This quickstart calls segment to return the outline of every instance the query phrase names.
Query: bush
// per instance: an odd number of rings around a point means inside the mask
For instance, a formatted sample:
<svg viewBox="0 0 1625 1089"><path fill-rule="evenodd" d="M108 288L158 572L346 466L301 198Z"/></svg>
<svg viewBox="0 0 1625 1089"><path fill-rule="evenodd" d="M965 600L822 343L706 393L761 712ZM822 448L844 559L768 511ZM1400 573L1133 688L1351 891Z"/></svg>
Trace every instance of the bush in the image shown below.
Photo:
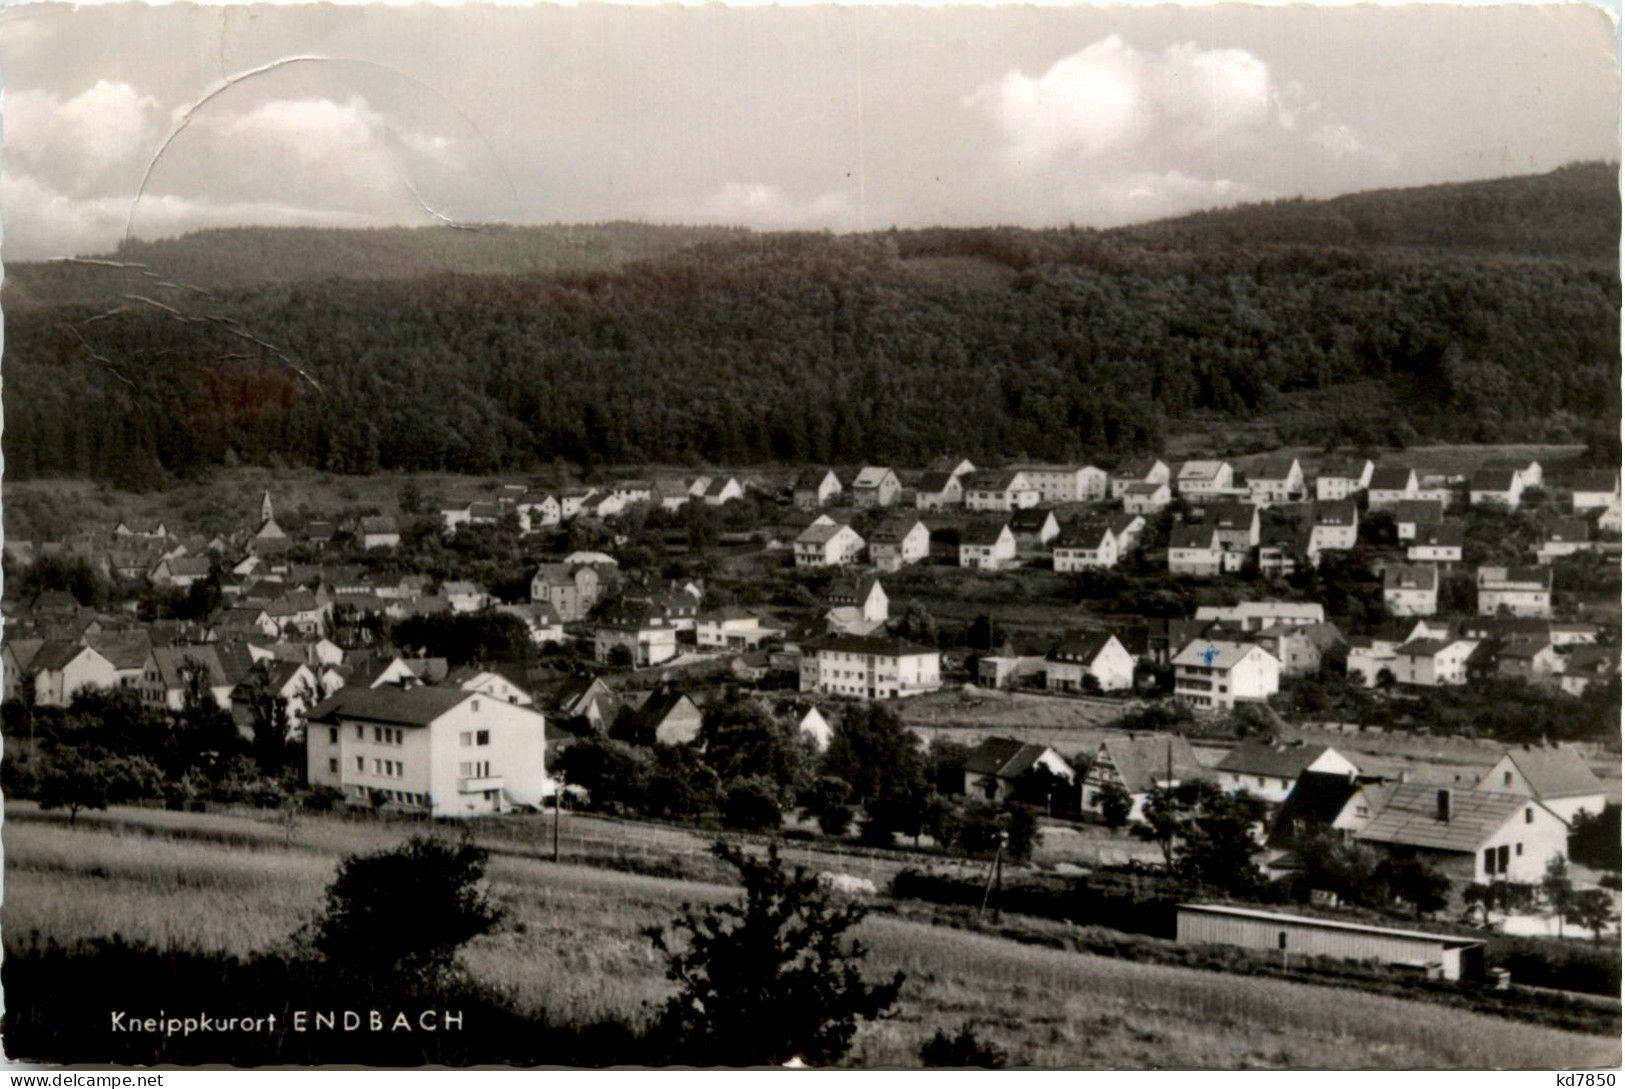
<svg viewBox="0 0 1625 1089"><path fill-rule="evenodd" d="M763 777L753 777L736 783L727 791L723 806L723 821L727 827L750 831L763 831L777 829L782 824L777 785Z"/></svg>
<svg viewBox="0 0 1625 1089"><path fill-rule="evenodd" d="M932 1068L977 1068L992 1069L1003 1068L1007 1062L1006 1052L995 1045L981 1041L975 1035L971 1025L967 1023L962 1025L957 1035L950 1037L940 1029L921 1047L920 1056L923 1065Z"/></svg>

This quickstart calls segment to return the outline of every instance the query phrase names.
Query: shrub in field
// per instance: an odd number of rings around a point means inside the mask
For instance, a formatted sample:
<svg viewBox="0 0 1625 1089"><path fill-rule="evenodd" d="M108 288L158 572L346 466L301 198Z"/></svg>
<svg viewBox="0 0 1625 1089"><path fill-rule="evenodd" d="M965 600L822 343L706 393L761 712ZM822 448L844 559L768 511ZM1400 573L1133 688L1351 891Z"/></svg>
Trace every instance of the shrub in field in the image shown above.
<svg viewBox="0 0 1625 1089"><path fill-rule="evenodd" d="M995 1069L1007 1066L1007 1056L1003 1049L977 1038L971 1026L968 1022L952 1038L940 1029L921 1047L920 1057L924 1066L934 1068L974 1068Z"/></svg>
<svg viewBox="0 0 1625 1089"><path fill-rule="evenodd" d="M648 936L668 958L667 977L680 988L661 1011L657 1031L673 1062L693 1065L776 1066L795 1058L819 1066L836 1063L848 1053L858 1021L879 1018L894 1005L904 978L900 971L892 981L870 984L861 974L866 948L846 935L867 913L860 903L837 901L803 866L787 872L774 846L763 859L719 842L712 852L742 874L745 902L719 905L700 912L690 909L669 928L649 929Z"/></svg>
<svg viewBox="0 0 1625 1089"><path fill-rule="evenodd" d="M727 827L750 831L764 831L778 828L782 822L777 787L772 781L763 777L754 777L738 781L727 791L723 806L723 820Z"/></svg>
<svg viewBox="0 0 1625 1089"><path fill-rule="evenodd" d="M97 749L58 744L48 752L38 769L35 790L41 810L67 808L71 824L82 809L105 810L108 804L144 797L156 792L161 779L161 771L150 761L140 756L114 756Z"/></svg>
<svg viewBox="0 0 1625 1089"><path fill-rule="evenodd" d="M494 929L502 917L481 888L487 856L483 850L467 842L456 845L417 835L400 848L346 858L328 889L324 914L314 924L308 943L341 977L377 977L433 982L449 976L458 949L469 940Z"/></svg>

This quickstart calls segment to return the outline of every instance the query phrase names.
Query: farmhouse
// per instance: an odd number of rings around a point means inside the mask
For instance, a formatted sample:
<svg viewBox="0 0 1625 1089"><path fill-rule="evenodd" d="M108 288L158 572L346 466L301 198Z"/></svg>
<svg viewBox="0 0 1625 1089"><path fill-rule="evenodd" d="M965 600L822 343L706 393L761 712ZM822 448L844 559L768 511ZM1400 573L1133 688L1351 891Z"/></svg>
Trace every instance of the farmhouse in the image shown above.
<svg viewBox="0 0 1625 1089"><path fill-rule="evenodd" d="M1503 756L1482 778L1474 789L1478 791L1519 796L1537 800L1570 825L1581 811L1595 816L1601 813L1607 801L1604 786L1578 752L1568 744L1546 745L1534 744L1508 750Z"/></svg>
<svg viewBox="0 0 1625 1089"><path fill-rule="evenodd" d="M876 466L865 466L854 476L850 489L852 501L857 507L872 508L881 508L890 506L896 502L902 489L901 483L896 473L890 467Z"/></svg>
<svg viewBox="0 0 1625 1089"><path fill-rule="evenodd" d="M991 802L1002 803L1019 794L1023 777L1040 768L1072 785L1076 783L1076 772L1055 750L1041 745L1025 743L1009 738L991 737L986 739L967 757L964 770L964 792L967 796L983 798Z"/></svg>
<svg viewBox="0 0 1625 1089"><path fill-rule="evenodd" d="M814 644L803 657L800 690L868 699L892 699L933 691L940 687L940 653L934 649L887 637L837 636Z"/></svg>
<svg viewBox="0 0 1625 1089"><path fill-rule="evenodd" d="M1484 943L1473 939L1223 905L1182 904L1177 907L1176 940L1183 945L1220 945L1277 953L1372 963L1429 978L1449 980L1475 979L1482 975Z"/></svg>
<svg viewBox="0 0 1625 1089"><path fill-rule="evenodd" d="M1108 633L1094 633L1079 638L1066 640L1055 646L1046 657L1045 687L1052 692L1118 691L1133 688L1135 661L1116 636Z"/></svg>
<svg viewBox="0 0 1625 1089"><path fill-rule="evenodd" d="M183 555L160 560L150 573L149 580L157 587L184 589L190 587L195 583L208 578L212 566L208 555Z"/></svg>
<svg viewBox="0 0 1625 1089"><path fill-rule="evenodd" d="M1431 616L1437 609L1438 569L1431 565L1406 565L1392 564L1384 569L1383 603L1389 614L1397 616Z"/></svg>
<svg viewBox="0 0 1625 1089"><path fill-rule="evenodd" d="M1057 538L1052 549L1052 566L1055 571L1067 573L1090 569L1115 567L1119 559L1118 541L1110 526L1096 522L1078 526Z"/></svg>
<svg viewBox="0 0 1625 1089"><path fill-rule="evenodd" d="M1279 690L1279 662L1258 645L1197 639L1187 644L1173 659L1175 697L1203 709L1233 708L1237 702L1263 702Z"/></svg>
<svg viewBox="0 0 1625 1089"><path fill-rule="evenodd" d="M738 480L731 476L720 476L709 479L702 496L703 502L711 506L721 506L729 502L743 498L744 492ZM620 513L618 509L610 513Z"/></svg>
<svg viewBox="0 0 1625 1089"><path fill-rule="evenodd" d="M963 480L965 506L970 510L1006 512L1038 505L1040 493L1021 472L1006 470L975 472L966 475Z"/></svg>
<svg viewBox="0 0 1625 1089"><path fill-rule="evenodd" d="M35 701L39 706L66 707L80 691L92 689L111 689L118 686L117 670L113 662L94 648L65 640L46 641L35 653L30 665L34 675Z"/></svg>
<svg viewBox="0 0 1625 1089"><path fill-rule="evenodd" d="M517 807L539 807L550 786L545 773L546 720L534 709L453 688L421 687L406 689L342 689L311 711L306 733L308 782L340 789L352 804L389 803L443 817L464 817L504 812Z"/></svg>
<svg viewBox="0 0 1625 1089"><path fill-rule="evenodd" d="M1017 554L1016 539L1006 522L975 524L964 528L960 534L959 561L961 567L988 570L997 570L1007 566L1015 561Z"/></svg>
<svg viewBox="0 0 1625 1089"><path fill-rule="evenodd" d="M1477 574L1477 594L1478 612L1482 615L1504 614L1519 617L1551 617L1552 568L1543 566L1523 567L1484 566L1479 568Z"/></svg>
<svg viewBox="0 0 1625 1089"><path fill-rule="evenodd" d="M1230 792L1244 791L1271 804L1279 804L1286 800L1303 774L1309 772L1350 777L1358 774L1358 767L1335 749L1296 742L1272 743L1248 739L1235 746L1215 767L1219 786Z"/></svg>
<svg viewBox="0 0 1625 1089"><path fill-rule="evenodd" d="M1131 824L1145 824L1144 805L1154 790L1173 788L1194 781L1210 779L1211 775L1200 763L1188 741L1183 736L1170 734L1111 735L1103 739L1084 776L1082 807L1089 812L1100 813L1102 794L1114 787L1120 787L1128 794L1131 804L1128 820Z"/></svg>
<svg viewBox="0 0 1625 1089"><path fill-rule="evenodd" d="M1435 787L1419 783L1395 783L1384 805L1367 826L1353 834L1356 840L1399 857L1416 857L1432 864L1454 880L1481 883L1500 880L1524 883L1539 883L1551 858L1567 858L1568 823L1541 802L1514 794Z"/></svg>

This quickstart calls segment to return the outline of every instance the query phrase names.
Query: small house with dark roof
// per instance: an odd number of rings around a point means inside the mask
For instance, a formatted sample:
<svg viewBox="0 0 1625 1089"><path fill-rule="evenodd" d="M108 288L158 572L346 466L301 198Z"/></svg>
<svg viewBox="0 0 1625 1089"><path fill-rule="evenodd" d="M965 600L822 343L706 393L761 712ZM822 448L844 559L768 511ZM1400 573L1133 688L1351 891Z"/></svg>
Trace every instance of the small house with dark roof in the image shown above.
<svg viewBox="0 0 1625 1089"><path fill-rule="evenodd" d="M1440 524L1444 518L1444 503L1437 499L1403 499L1393 505L1393 514L1397 536L1400 541L1408 541L1414 539L1420 527Z"/></svg>
<svg viewBox="0 0 1625 1089"><path fill-rule="evenodd" d="M852 501L858 507L878 508L889 507L896 502L902 490L901 480L893 469L886 466L863 466L853 478L849 490Z"/></svg>
<svg viewBox="0 0 1625 1089"><path fill-rule="evenodd" d="M1418 525L1407 549L1407 559L1413 563L1437 563L1451 564L1462 562L1465 536L1465 526L1459 522L1444 521L1439 523Z"/></svg>
<svg viewBox="0 0 1625 1089"><path fill-rule="evenodd" d="M1101 809L1102 795L1111 788L1122 787L1132 803L1128 819L1131 823L1144 823L1144 805L1154 790L1175 788L1190 782L1212 780L1212 775L1200 762L1190 744L1183 736L1171 734L1128 734L1108 736L1102 740L1084 776L1082 806L1086 811L1098 813Z"/></svg>
<svg viewBox="0 0 1625 1089"><path fill-rule="evenodd" d="M1019 509L1037 506L1040 500L1040 491L1021 472L1010 470L982 470L968 474L962 478L965 507L974 511L1010 512Z"/></svg>
<svg viewBox="0 0 1625 1089"><path fill-rule="evenodd" d="M1053 647L1045 658L1045 688L1053 692L1078 693L1093 691L1108 692L1133 689L1136 661L1114 634L1097 632L1064 640Z"/></svg>
<svg viewBox="0 0 1625 1089"><path fill-rule="evenodd" d="M1022 778L1040 769L1070 785L1076 784L1076 771L1053 748L1002 737L985 738L968 756L964 770L964 794L999 804L1021 795Z"/></svg>
<svg viewBox="0 0 1625 1089"><path fill-rule="evenodd" d="M929 510L962 506L964 498L962 476L951 472L927 470L920 478L914 489L916 509Z"/></svg>
<svg viewBox="0 0 1625 1089"><path fill-rule="evenodd" d="M999 570L1014 563L1018 553L1016 538L1006 521L973 523L960 531L959 566L984 570Z"/></svg>
<svg viewBox="0 0 1625 1089"><path fill-rule="evenodd" d="M1369 458L1333 458L1322 463L1317 474L1315 484L1315 498L1319 501L1335 501L1347 499L1366 489L1370 483L1374 466Z"/></svg>
<svg viewBox="0 0 1625 1089"><path fill-rule="evenodd" d="M1136 484L1153 484L1169 485L1171 476L1169 466L1159 458L1144 457L1127 460L1109 474L1108 481L1111 499L1121 499L1129 487Z"/></svg>
<svg viewBox="0 0 1625 1089"><path fill-rule="evenodd" d="M1573 475L1570 481L1571 501L1571 510L1576 513L1597 510L1605 510L1612 506L1617 506L1620 499L1619 471L1612 469L1583 471Z"/></svg>
<svg viewBox="0 0 1625 1089"><path fill-rule="evenodd" d="M1259 507L1268 507L1273 505L1300 501L1306 496L1307 490L1301 464L1295 456L1271 456L1263 460L1247 472L1247 486L1250 500Z"/></svg>
<svg viewBox="0 0 1625 1089"><path fill-rule="evenodd" d="M843 491L840 479L832 469L826 467L804 469L795 481L793 488L793 501L798 509L815 510L837 500Z"/></svg>
<svg viewBox="0 0 1625 1089"><path fill-rule="evenodd" d="M1419 498L1420 488L1419 478L1415 470L1408 466L1378 466L1373 471L1368 489L1368 506L1370 510L1393 510L1401 500Z"/></svg>
<svg viewBox="0 0 1625 1089"><path fill-rule="evenodd" d="M1109 524L1101 521L1090 521L1065 530L1052 543L1051 553L1053 569L1058 572L1069 573L1092 569L1105 569L1115 567L1120 559L1119 540Z"/></svg>
<svg viewBox="0 0 1625 1089"><path fill-rule="evenodd" d="M1552 569L1548 566L1482 566L1477 571L1477 604L1480 615L1507 615L1521 617L1550 618L1552 610Z"/></svg>
<svg viewBox="0 0 1625 1089"><path fill-rule="evenodd" d="M1350 777L1360 773L1356 764L1331 747L1300 742L1276 742L1244 740L1229 751L1215 768L1219 785L1226 790L1234 792L1244 791L1271 804L1279 804L1287 799L1300 777L1307 771Z"/></svg>
<svg viewBox="0 0 1625 1089"><path fill-rule="evenodd" d="M1411 565L1391 564L1383 569L1383 596L1385 608L1392 616L1430 616L1437 612L1438 576L1437 568L1430 564Z"/></svg>
<svg viewBox="0 0 1625 1089"><path fill-rule="evenodd" d="M1591 539L1591 528L1588 522L1582 518L1548 519L1541 524L1541 540L1536 549L1536 558L1542 563L1549 563L1554 559L1594 550L1596 545Z"/></svg>
<svg viewBox="0 0 1625 1089"><path fill-rule="evenodd" d="M1510 468L1481 468L1470 475L1468 485L1469 501L1472 506L1490 506L1511 509L1517 506L1526 487L1525 479L1519 470Z"/></svg>
<svg viewBox="0 0 1625 1089"><path fill-rule="evenodd" d="M633 737L623 739L644 745L680 745L696 741L704 718L701 710L686 693L675 689L661 688L650 692L639 707L629 716Z"/></svg>
<svg viewBox="0 0 1625 1089"><path fill-rule="evenodd" d="M1356 841L1398 858L1421 859L1456 881L1483 884L1499 881L1533 884L1541 881L1552 858L1567 859L1568 824L1550 808L1532 797L1482 790L1462 790L1419 783L1394 783L1385 804L1366 826L1353 834Z"/></svg>

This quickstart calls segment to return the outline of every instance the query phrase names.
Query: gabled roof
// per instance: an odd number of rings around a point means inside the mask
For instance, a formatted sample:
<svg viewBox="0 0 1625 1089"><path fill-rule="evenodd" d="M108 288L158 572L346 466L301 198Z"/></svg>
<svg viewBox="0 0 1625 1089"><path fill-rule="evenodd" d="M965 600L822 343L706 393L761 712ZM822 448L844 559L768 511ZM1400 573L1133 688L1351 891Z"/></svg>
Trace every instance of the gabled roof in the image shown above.
<svg viewBox="0 0 1625 1089"><path fill-rule="evenodd" d="M47 640L35 638L7 638L4 643L5 647L9 648L19 671L24 672L31 670L40 650L45 646Z"/></svg>
<svg viewBox="0 0 1625 1089"><path fill-rule="evenodd" d="M1404 499L1397 502L1394 509L1395 522L1423 524L1440 523L1443 519L1444 505L1439 499Z"/></svg>
<svg viewBox="0 0 1625 1089"><path fill-rule="evenodd" d="M1617 491L1619 487L1619 475L1617 470L1588 470L1574 474L1570 490L1586 492L1608 492Z"/></svg>
<svg viewBox="0 0 1625 1089"><path fill-rule="evenodd" d="M427 726L465 700L477 697L475 693L447 687L416 687L403 689L390 687L372 688L345 686L311 710L309 719L318 722L335 722L344 718L407 726Z"/></svg>
<svg viewBox="0 0 1625 1089"><path fill-rule="evenodd" d="M961 544L966 544L982 546L996 544L1010 528L1006 522L993 522L991 523L977 523L966 527L961 531L960 538Z"/></svg>
<svg viewBox="0 0 1625 1089"><path fill-rule="evenodd" d="M872 530L868 538L869 543L895 544L900 542L918 526L922 524L919 518L909 516L901 516L887 519Z"/></svg>
<svg viewBox="0 0 1625 1089"><path fill-rule="evenodd" d="M1259 462L1257 466L1248 472L1249 480L1285 481L1290 477L1292 469L1299 466L1298 458L1289 456L1271 456Z"/></svg>
<svg viewBox="0 0 1625 1089"><path fill-rule="evenodd" d="M1259 508L1249 503L1227 503L1213 504L1208 511L1209 522L1218 528L1228 530L1250 529L1259 516Z"/></svg>
<svg viewBox="0 0 1625 1089"><path fill-rule="evenodd" d="M1041 531L1047 523L1053 519L1054 515L1051 509L1044 507L1033 507L1012 512L1008 522L1012 531L1020 533L1035 533Z"/></svg>
<svg viewBox="0 0 1625 1089"><path fill-rule="evenodd" d="M943 471L928 471L922 475L916 488L916 492L935 494L939 494L948 489L957 478L953 474Z"/></svg>
<svg viewBox="0 0 1625 1089"><path fill-rule="evenodd" d="M1174 665L1200 666L1218 669L1229 669L1255 651L1268 657L1273 657L1265 650L1253 644L1197 638L1186 644L1173 659Z"/></svg>
<svg viewBox="0 0 1625 1089"><path fill-rule="evenodd" d="M360 525L361 531L365 534L387 534L398 533L398 524L392 516L369 516L361 518Z"/></svg>
<svg viewBox="0 0 1625 1089"><path fill-rule="evenodd" d="M1216 766L1220 770L1237 773L1295 780L1326 752L1331 751L1328 746L1297 743L1269 743L1256 740L1245 740L1232 749Z"/></svg>
<svg viewBox="0 0 1625 1089"><path fill-rule="evenodd" d="M1510 749L1506 755L1529 784L1536 797L1541 799L1604 793L1604 787L1577 751L1568 745L1557 745Z"/></svg>
<svg viewBox="0 0 1625 1089"><path fill-rule="evenodd" d="M1551 543L1585 542L1590 539L1590 530L1589 523L1582 519L1550 519L1542 525L1542 537L1544 542Z"/></svg>
<svg viewBox="0 0 1625 1089"><path fill-rule="evenodd" d="M1589 645L1574 648L1566 657L1563 668L1565 675L1604 678L1618 674L1620 665L1620 648Z"/></svg>
<svg viewBox="0 0 1625 1089"><path fill-rule="evenodd" d="M936 648L927 647L901 638L880 636L833 636L817 642L818 649L836 652L864 654L891 657L913 656L938 653Z"/></svg>
<svg viewBox="0 0 1625 1089"><path fill-rule="evenodd" d="M152 641L145 630L130 632L119 632L88 637L85 642L120 670L139 669L143 667L152 648Z"/></svg>
<svg viewBox="0 0 1625 1089"><path fill-rule="evenodd" d="M1138 496L1152 496L1165 491L1168 487L1166 483L1156 482L1137 482L1128 485L1124 494Z"/></svg>
<svg viewBox="0 0 1625 1089"><path fill-rule="evenodd" d="M162 562L172 577L206 577L210 570L210 558L206 555L184 555L168 559Z"/></svg>
<svg viewBox="0 0 1625 1089"><path fill-rule="evenodd" d="M1095 549L1099 547L1107 537L1113 534L1112 528L1107 524L1098 522L1090 522L1075 526L1065 532L1053 543L1056 548L1077 547Z"/></svg>
<svg viewBox="0 0 1625 1089"><path fill-rule="evenodd" d="M1343 774L1303 771L1292 790L1271 821L1270 838L1292 841L1302 832L1329 829L1349 800L1368 780Z"/></svg>
<svg viewBox="0 0 1625 1089"><path fill-rule="evenodd" d="M1496 567L1487 566L1478 568L1477 577L1477 585L1482 588L1488 585L1513 585L1550 590L1552 586L1552 568L1544 566L1530 566Z"/></svg>
<svg viewBox="0 0 1625 1089"><path fill-rule="evenodd" d="M1420 783L1395 783L1386 803L1366 827L1355 833L1359 840L1441 851L1472 852L1525 807L1540 804L1522 796L1479 791L1449 790L1450 820L1439 820L1439 794L1446 789Z"/></svg>
<svg viewBox="0 0 1625 1089"><path fill-rule="evenodd" d="M872 574L839 576L831 582L826 594L827 598L833 602L862 602L867 600L877 586L884 592L884 588L878 577Z"/></svg>
<svg viewBox="0 0 1625 1089"><path fill-rule="evenodd" d="M1179 468L1177 476L1180 481L1191 481L1210 480L1216 478L1228 463L1221 460L1190 460L1183 463Z"/></svg>
<svg viewBox="0 0 1625 1089"><path fill-rule="evenodd" d="M1314 507L1314 524L1322 526L1338 526L1342 527L1358 525L1358 507L1352 500L1317 502Z"/></svg>
<svg viewBox="0 0 1625 1089"><path fill-rule="evenodd" d="M45 642L35 654L30 666L33 670L41 672L49 671L53 672L60 671L89 648L75 641L53 639Z"/></svg>
<svg viewBox="0 0 1625 1089"><path fill-rule="evenodd" d="M1131 794L1146 793L1167 780L1170 767L1174 778L1182 782L1207 778L1209 773L1200 763L1188 741L1183 736L1166 734L1110 735L1101 742L1126 790Z"/></svg>
<svg viewBox="0 0 1625 1089"><path fill-rule="evenodd" d="M1120 465L1112 472L1112 476L1119 479L1143 479L1149 475L1161 461L1155 458L1139 458L1127 461Z"/></svg>
<svg viewBox="0 0 1625 1089"><path fill-rule="evenodd" d="M824 524L814 523L802 531L795 539L797 544L810 544L821 545L826 543L840 534L844 531L850 531L850 527L842 523Z"/></svg>
<svg viewBox="0 0 1625 1089"><path fill-rule="evenodd" d="M852 488L878 488L888 475L894 475L889 467L881 466L863 466L854 478L852 484Z"/></svg>
<svg viewBox="0 0 1625 1089"><path fill-rule="evenodd" d="M1417 526L1413 546L1459 548L1464 543L1465 525L1449 521L1435 524L1421 524Z"/></svg>
<svg viewBox="0 0 1625 1089"><path fill-rule="evenodd" d="M1468 490L1501 492L1510 491L1518 480L1517 470L1504 468L1482 468L1470 474Z"/></svg>
<svg viewBox="0 0 1625 1089"><path fill-rule="evenodd" d="M183 689L185 685L185 670L194 662L206 672L210 687L222 687L231 683L220 660L216 645L183 645L181 646L155 647L152 651L152 657L165 689Z"/></svg>
<svg viewBox="0 0 1625 1089"><path fill-rule="evenodd" d="M1208 524L1183 524L1172 527L1169 540L1169 549L1213 550L1217 548L1217 528Z"/></svg>
<svg viewBox="0 0 1625 1089"><path fill-rule="evenodd" d="M1323 478L1334 478L1352 480L1358 479L1364 472L1365 466L1370 464L1369 459L1359 458L1354 459L1342 458L1332 458L1323 462L1319 468L1318 475Z"/></svg>
<svg viewBox="0 0 1625 1089"><path fill-rule="evenodd" d="M1102 651L1110 644L1114 637L1111 633L1095 632L1078 637L1064 640L1053 647L1047 656L1048 661L1076 661L1086 664L1092 664Z"/></svg>
<svg viewBox="0 0 1625 1089"><path fill-rule="evenodd" d="M1378 466L1373 472L1369 486L1372 490L1405 491L1415 480L1415 471L1408 466Z"/></svg>
<svg viewBox="0 0 1625 1089"><path fill-rule="evenodd" d="M821 487L827 478L834 474L832 469L826 468L805 468L798 476L795 483L795 489L817 489Z"/></svg>
<svg viewBox="0 0 1625 1089"><path fill-rule="evenodd" d="M1000 492L1012 490L1021 474L1017 471L1009 470L979 470L966 475L961 483L966 491L991 491Z"/></svg>
<svg viewBox="0 0 1625 1089"><path fill-rule="evenodd" d="M968 755L965 766L966 773L1006 779L1017 778L1032 768L1048 749L1046 746L1021 742L1011 738L994 737L983 740L979 746Z"/></svg>

